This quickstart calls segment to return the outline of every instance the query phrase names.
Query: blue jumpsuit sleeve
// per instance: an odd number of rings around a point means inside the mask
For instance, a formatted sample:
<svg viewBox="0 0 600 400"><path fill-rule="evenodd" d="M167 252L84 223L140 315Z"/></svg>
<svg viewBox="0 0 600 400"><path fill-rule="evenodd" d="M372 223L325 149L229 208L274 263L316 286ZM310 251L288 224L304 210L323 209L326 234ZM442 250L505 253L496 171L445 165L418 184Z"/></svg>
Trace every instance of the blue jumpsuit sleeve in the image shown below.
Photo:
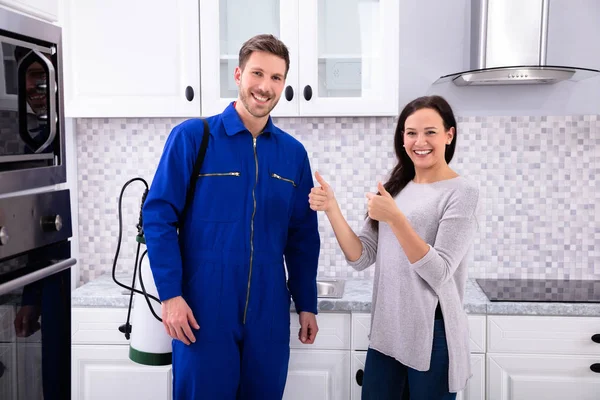
<svg viewBox="0 0 600 400"><path fill-rule="evenodd" d="M176 225L183 209L196 155L194 143L190 140L183 127L179 125L173 129L167 140L147 197L142 208L143 225L150 266L157 288L160 300L164 301L182 294L182 262Z"/></svg>
<svg viewBox="0 0 600 400"><path fill-rule="evenodd" d="M316 280L320 247L320 238L318 230L317 213L309 208L308 196L313 185L312 174L307 154L303 161L302 171L299 181L298 189L294 201L292 216L289 225L287 242L284 254L288 272L288 283L297 313L305 311L317 314L317 293Z"/></svg>

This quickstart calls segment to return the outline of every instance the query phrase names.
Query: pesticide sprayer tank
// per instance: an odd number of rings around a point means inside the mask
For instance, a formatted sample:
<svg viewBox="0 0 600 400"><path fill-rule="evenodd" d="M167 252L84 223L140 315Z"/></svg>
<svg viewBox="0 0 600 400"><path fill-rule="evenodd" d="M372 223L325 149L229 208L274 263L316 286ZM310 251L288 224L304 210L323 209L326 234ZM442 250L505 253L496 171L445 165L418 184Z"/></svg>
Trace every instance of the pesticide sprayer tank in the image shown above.
<svg viewBox="0 0 600 400"><path fill-rule="evenodd" d="M129 353L129 358L133 361L140 364L156 366L161 365L168 365L172 363L172 338L167 334L162 322L157 319L151 312L147 302L142 294L135 293L134 298L134 304L132 314L132 328ZM158 294L150 266L149 257L143 257L140 267L140 272L146 293L154 296L158 298ZM150 303L158 316L161 316L161 305L154 300L150 299ZM142 287L138 276L135 283L135 288L142 291Z"/></svg>

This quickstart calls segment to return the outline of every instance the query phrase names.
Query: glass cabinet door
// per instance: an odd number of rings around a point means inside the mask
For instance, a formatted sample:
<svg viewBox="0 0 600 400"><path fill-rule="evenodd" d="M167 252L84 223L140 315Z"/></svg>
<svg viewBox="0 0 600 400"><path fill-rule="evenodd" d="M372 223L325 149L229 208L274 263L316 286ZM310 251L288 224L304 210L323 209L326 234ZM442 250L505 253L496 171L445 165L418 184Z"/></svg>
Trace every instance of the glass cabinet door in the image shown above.
<svg viewBox="0 0 600 400"><path fill-rule="evenodd" d="M396 115L398 111L398 100L399 6L397 0L303 0L299 5L300 32L299 83L301 92L300 107L300 115Z"/></svg>
<svg viewBox="0 0 600 400"><path fill-rule="evenodd" d="M286 86L291 86L287 93L291 100L286 100L285 89L278 104L273 111L273 115L297 115L297 76L298 0L256 0L252 1L242 0L200 0L201 58L202 116L208 116L222 112L226 106L238 97L238 88L234 79L234 71L238 64L238 54L243 43L254 35L268 33L272 34L282 40L287 46L290 52L290 69L286 81Z"/></svg>

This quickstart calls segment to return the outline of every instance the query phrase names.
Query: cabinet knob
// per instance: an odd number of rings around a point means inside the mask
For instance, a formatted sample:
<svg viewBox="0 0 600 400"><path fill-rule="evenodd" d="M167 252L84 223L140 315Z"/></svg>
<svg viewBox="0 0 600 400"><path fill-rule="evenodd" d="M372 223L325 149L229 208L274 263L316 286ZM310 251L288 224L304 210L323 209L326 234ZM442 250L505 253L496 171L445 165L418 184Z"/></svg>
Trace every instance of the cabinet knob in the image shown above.
<svg viewBox="0 0 600 400"><path fill-rule="evenodd" d="M310 85L306 85L303 92L304 97L306 101L310 101L312 97L312 89Z"/></svg>
<svg viewBox="0 0 600 400"><path fill-rule="evenodd" d="M293 89L291 86L287 86L285 90L285 97L287 101L291 101L293 99L294 93Z"/></svg>
<svg viewBox="0 0 600 400"><path fill-rule="evenodd" d="M356 374L356 381L359 386L362 386L363 382L364 371L361 369L359 369Z"/></svg>
<svg viewBox="0 0 600 400"><path fill-rule="evenodd" d="M600 344L600 334L594 334L591 338L591 339L593 342L598 343Z"/></svg>
<svg viewBox="0 0 600 400"><path fill-rule="evenodd" d="M590 368L591 370L596 373L600 373L600 363L595 363L590 366Z"/></svg>
<svg viewBox="0 0 600 400"><path fill-rule="evenodd" d="M194 91L192 87L191 86L187 86L185 92L186 99L191 102L193 100L194 96Z"/></svg>
<svg viewBox="0 0 600 400"><path fill-rule="evenodd" d="M63 226L62 216L58 215L46 216L41 218L41 222L42 230L45 232L57 232L61 230Z"/></svg>

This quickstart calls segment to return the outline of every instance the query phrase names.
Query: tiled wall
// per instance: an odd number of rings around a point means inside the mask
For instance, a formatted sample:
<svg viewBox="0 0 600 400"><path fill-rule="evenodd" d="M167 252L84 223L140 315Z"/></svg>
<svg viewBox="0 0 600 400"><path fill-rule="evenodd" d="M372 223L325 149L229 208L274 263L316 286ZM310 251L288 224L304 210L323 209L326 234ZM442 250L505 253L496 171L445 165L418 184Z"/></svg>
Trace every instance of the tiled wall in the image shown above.
<svg viewBox="0 0 600 400"><path fill-rule="evenodd" d="M475 255L470 272L471 277L506 277L600 279L600 138L600 115L566 117L479 117L459 118L457 151L452 166L461 174L479 182L482 203L479 233L475 241ZM150 181L170 129L181 120L174 119L82 119L76 123L79 185L79 218L81 283L111 271L117 243L118 227L118 199L122 184L138 175ZM392 146L395 122L393 118L280 118L275 123L303 142L311 158L313 170L319 170L331 184L352 227L356 230L362 226L365 209L365 192L375 190L378 179L383 179L395 162ZM357 272L346 265L325 216L319 216L322 245L319 274L328 277L372 277L373 269ZM118 268L119 272L131 271L135 255L135 226L143 187L137 182L127 190L124 201L124 236Z"/></svg>

